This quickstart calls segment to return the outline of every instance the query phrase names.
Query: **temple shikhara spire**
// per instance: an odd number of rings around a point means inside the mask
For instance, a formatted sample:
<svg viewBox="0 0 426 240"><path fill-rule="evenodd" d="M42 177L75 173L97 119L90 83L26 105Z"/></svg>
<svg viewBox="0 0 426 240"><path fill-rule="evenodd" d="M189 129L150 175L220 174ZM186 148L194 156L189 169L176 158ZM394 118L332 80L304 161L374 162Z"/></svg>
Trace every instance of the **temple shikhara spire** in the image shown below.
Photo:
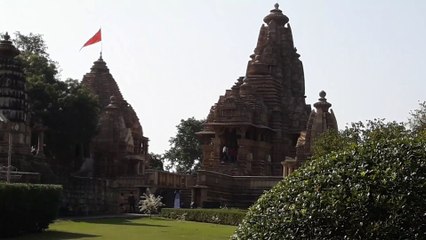
<svg viewBox="0 0 426 240"><path fill-rule="evenodd" d="M82 82L92 93L98 97L102 109L98 126L99 132L92 141L91 146L91 153L94 163L93 175L107 177L132 176L143 173L144 169L144 165L147 159L148 149L148 138L143 136L143 130L138 118L133 108L123 97L118 86L101 55L94 63L90 72L84 75Z"/></svg>
<svg viewBox="0 0 426 240"><path fill-rule="evenodd" d="M246 75L238 79L231 89L226 92L212 108L207 118L204 130L198 134L203 143L203 161L202 168L206 170L212 170L234 175L273 175L278 176L282 174L282 167L281 163L287 157L296 157L295 147L301 131L305 130L311 107L305 103L305 88L303 66L293 42L293 38L288 16L284 15L277 4L264 19L265 24L261 25L258 41L247 67Z"/></svg>
<svg viewBox="0 0 426 240"><path fill-rule="evenodd" d="M200 172L198 171L197 182L193 189L193 198L196 203L205 205L226 202L227 206L247 207L257 199L263 191L270 188L284 177L290 174L310 157L311 144L318 135L330 128L337 129L337 125L333 112L329 113L328 110L331 105L325 100L325 92L321 92L319 102L314 104L316 110L312 110L305 100L305 83L303 65L293 41L293 36L288 17L284 14L277 3L264 19L264 23L260 29L257 44L248 62L245 76L239 77L232 87L212 106L206 122L202 131L197 133L202 144L203 156Z"/></svg>

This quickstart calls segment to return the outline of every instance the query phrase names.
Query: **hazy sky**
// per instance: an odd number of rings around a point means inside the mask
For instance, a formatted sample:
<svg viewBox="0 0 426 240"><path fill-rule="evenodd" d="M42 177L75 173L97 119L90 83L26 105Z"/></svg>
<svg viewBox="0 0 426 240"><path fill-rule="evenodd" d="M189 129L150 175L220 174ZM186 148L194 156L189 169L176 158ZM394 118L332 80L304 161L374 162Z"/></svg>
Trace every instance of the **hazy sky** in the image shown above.
<svg viewBox="0 0 426 240"><path fill-rule="evenodd" d="M193 116L198 119L206 118L210 108L226 90L231 87L238 77L244 75L249 57L253 52L263 19L273 7L276 1L262 0L153 0L126 1L100 0L96 1L20 0L0 0L1 17L0 32L38 33L43 35L52 59L58 62L62 70L61 79L72 78L81 80L99 56L101 43L78 50L101 26L103 34L103 56L125 99L133 106L139 117L144 130L144 135L150 138L150 151L159 154L169 148L168 139L176 134L176 126L180 121ZM290 19L295 43L304 65L307 103L312 104L317 101L319 90L326 90L328 99L332 104L340 128L344 128L347 123L376 118L385 118L389 120L406 121L410 111L417 108L419 101L426 101L426 0L280 0L280 8Z"/></svg>

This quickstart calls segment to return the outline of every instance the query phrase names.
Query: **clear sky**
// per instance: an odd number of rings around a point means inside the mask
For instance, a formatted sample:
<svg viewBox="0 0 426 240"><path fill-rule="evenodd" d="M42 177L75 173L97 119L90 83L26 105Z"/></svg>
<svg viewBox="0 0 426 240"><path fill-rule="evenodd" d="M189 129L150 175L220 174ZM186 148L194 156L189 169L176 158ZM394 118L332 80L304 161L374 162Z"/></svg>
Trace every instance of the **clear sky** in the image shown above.
<svg viewBox="0 0 426 240"><path fill-rule="evenodd" d="M0 32L38 33L43 35L52 59L58 62L62 70L61 79L72 78L81 80L99 56L101 43L78 50L101 26L103 34L103 56L125 99L133 106L139 117L144 130L144 135L150 138L150 151L161 155L169 146L168 139L176 134L176 126L180 121L193 116L198 119L206 118L210 108L226 90L231 87L238 77L244 75L249 55L253 53L263 19L273 7L276 1L262 0L123 0L75 0L71 1L45 0L0 0L1 17ZM406 121L410 111L417 108L419 102L426 99L426 0L280 0L280 8L290 19L295 43L304 65L307 103L312 104L317 101L319 90L326 90L328 99L332 104L340 128L344 128L347 123L376 118L385 118L389 120Z"/></svg>

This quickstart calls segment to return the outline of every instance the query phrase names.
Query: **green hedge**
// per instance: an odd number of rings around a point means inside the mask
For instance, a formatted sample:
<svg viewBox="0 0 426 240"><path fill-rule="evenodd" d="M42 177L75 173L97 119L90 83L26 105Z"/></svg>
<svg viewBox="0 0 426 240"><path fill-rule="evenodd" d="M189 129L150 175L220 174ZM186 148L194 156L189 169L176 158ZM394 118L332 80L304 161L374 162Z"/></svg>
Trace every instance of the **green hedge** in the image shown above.
<svg viewBox="0 0 426 240"><path fill-rule="evenodd" d="M48 225L56 218L61 199L62 187L57 185L25 184L14 184L0 183L0 237L9 237L31 232L38 232L48 228Z"/></svg>
<svg viewBox="0 0 426 240"><path fill-rule="evenodd" d="M161 211L160 216L168 218L183 220L202 222L213 223L228 225L237 225L241 222L245 215L247 211L239 209L181 209L167 208L163 208Z"/></svg>
<svg viewBox="0 0 426 240"><path fill-rule="evenodd" d="M260 198L249 210L246 216L231 239L236 240L249 240L316 239L426 239L426 138L418 136L414 133L399 133L398 129L390 128L371 131L368 141L351 147L307 162L307 164L293 173Z"/></svg>

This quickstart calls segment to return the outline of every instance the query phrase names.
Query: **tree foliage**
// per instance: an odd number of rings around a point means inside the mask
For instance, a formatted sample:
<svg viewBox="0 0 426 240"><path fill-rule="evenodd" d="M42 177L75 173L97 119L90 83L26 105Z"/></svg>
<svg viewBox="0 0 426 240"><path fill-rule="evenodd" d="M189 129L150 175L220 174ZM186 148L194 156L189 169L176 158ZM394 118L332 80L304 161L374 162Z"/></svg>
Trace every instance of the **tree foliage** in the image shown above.
<svg viewBox="0 0 426 240"><path fill-rule="evenodd" d="M172 137L169 141L171 148L164 154L164 158L168 160L172 164L167 167L168 169L175 168L177 172L184 173L189 173L195 171L199 168L202 153L200 143L197 138L195 133L201 131L204 120L197 120L193 117L186 120L182 119L180 123L177 127L177 133L176 137Z"/></svg>
<svg viewBox="0 0 426 240"><path fill-rule="evenodd" d="M426 209L424 202L426 195L426 137L406 129L403 124L391 123L375 120L363 125L357 124L352 128L346 129L356 135L356 144L349 143L343 148L333 150L323 156L318 156L312 159L261 197L249 210L249 212L231 239L367 239L425 239L425 232L426 220L424 216Z"/></svg>
<svg viewBox="0 0 426 240"><path fill-rule="evenodd" d="M339 132L335 130L331 130L320 135L315 141L313 147L313 158L324 156L330 153L343 150L341 149L348 149L355 146L369 141L381 139L382 137L391 138L396 138L398 134L405 133L407 132L403 123L391 122L385 122L384 119L376 119L365 122L367 123L360 122L352 123L350 127L347 126L345 129Z"/></svg>
<svg viewBox="0 0 426 240"><path fill-rule="evenodd" d="M346 148L352 145L357 143L357 139L352 139L347 131L338 132L337 130L328 130L328 131L320 135L315 141L312 147L313 158L320 157L318 156L323 156L335 151L339 151L341 149Z"/></svg>
<svg viewBox="0 0 426 240"><path fill-rule="evenodd" d="M47 52L47 45L46 45L42 35L40 34L29 33L28 35L21 34L18 30L15 34L15 38L13 41L14 45L22 52L20 53L29 56L33 55L36 56L40 56L44 58L49 61L51 61Z"/></svg>
<svg viewBox="0 0 426 240"><path fill-rule="evenodd" d="M149 169L159 170L160 171L164 171L163 160L163 156L159 154L155 154L151 152L150 154L149 152Z"/></svg>
<svg viewBox="0 0 426 240"><path fill-rule="evenodd" d="M411 117L409 119L409 126L415 131L421 131L425 132L426 130L426 101L423 102L419 104L419 108L415 110L410 112Z"/></svg>
<svg viewBox="0 0 426 240"><path fill-rule="evenodd" d="M99 106L96 98L76 80L70 79L63 81L60 80L58 74L58 64L52 60L47 52L47 47L41 35L35 34L24 35L16 31L15 36L14 43L21 52L19 58L22 63L27 82L26 86L30 104L31 120L31 125L34 126L41 123L47 127L45 142L46 146L45 151L50 158L60 161L61 165L66 164L72 164L72 158L76 157L76 146L87 146L90 140L96 132L96 127L98 120Z"/></svg>

